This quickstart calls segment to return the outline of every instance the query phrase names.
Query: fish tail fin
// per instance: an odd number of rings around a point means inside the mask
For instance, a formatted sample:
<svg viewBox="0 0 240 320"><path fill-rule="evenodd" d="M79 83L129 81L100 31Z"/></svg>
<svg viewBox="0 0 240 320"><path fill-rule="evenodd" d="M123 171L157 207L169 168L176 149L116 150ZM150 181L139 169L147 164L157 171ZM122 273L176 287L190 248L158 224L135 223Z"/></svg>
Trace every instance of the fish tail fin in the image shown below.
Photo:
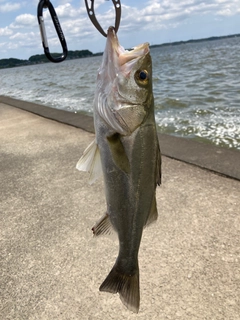
<svg viewBox="0 0 240 320"><path fill-rule="evenodd" d="M116 264L112 269L107 277L98 290L113 293L119 293L122 303L131 311L138 313L139 309L140 301L139 274L139 270L138 266L136 272L132 275L123 274L117 270Z"/></svg>

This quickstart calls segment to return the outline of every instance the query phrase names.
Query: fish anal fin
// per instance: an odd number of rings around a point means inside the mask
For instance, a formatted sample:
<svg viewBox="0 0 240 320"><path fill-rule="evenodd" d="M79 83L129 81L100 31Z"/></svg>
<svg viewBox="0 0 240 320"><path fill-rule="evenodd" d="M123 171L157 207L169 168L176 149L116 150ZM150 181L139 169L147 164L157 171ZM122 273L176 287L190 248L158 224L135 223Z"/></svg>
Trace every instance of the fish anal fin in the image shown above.
<svg viewBox="0 0 240 320"><path fill-rule="evenodd" d="M119 293L122 302L129 310L133 312L138 313L139 309L140 301L139 276L139 269L132 275L124 274L118 271L116 264L112 269L107 277L98 290L111 293Z"/></svg>
<svg viewBox="0 0 240 320"><path fill-rule="evenodd" d="M129 160L125 151L124 147L120 138L120 134L117 133L109 137L107 137L109 148L110 148L113 160L117 167L126 173L130 173L130 165Z"/></svg>
<svg viewBox="0 0 240 320"><path fill-rule="evenodd" d="M158 217L158 213L157 208L156 199L155 195L154 195L150 211L146 222L145 227L156 221Z"/></svg>
<svg viewBox="0 0 240 320"><path fill-rule="evenodd" d="M89 172L90 176L89 177L89 183L91 184L98 178L102 175L102 170L100 154L99 149L95 141L95 139L85 150L82 156L78 162L76 166L77 170Z"/></svg>
<svg viewBox="0 0 240 320"><path fill-rule="evenodd" d="M99 219L93 227L92 229L94 236L105 235L112 235L114 230L112 225L108 214L107 213L100 219Z"/></svg>

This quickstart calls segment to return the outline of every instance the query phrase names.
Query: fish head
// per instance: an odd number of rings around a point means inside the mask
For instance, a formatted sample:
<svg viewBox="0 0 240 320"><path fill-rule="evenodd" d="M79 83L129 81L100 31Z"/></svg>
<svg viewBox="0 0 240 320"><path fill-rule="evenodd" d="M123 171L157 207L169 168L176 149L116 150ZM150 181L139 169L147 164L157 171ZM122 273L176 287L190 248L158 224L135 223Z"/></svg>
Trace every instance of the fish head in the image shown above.
<svg viewBox="0 0 240 320"><path fill-rule="evenodd" d="M106 47L104 53L102 63L100 67L98 75L97 96L97 103L96 107L100 116L117 132L121 134L128 135L132 133L135 129L141 125L148 113L153 100L152 87L152 63L148 43L144 43L137 46L130 50L125 50L119 43L117 36L113 27L109 27L108 31Z"/></svg>

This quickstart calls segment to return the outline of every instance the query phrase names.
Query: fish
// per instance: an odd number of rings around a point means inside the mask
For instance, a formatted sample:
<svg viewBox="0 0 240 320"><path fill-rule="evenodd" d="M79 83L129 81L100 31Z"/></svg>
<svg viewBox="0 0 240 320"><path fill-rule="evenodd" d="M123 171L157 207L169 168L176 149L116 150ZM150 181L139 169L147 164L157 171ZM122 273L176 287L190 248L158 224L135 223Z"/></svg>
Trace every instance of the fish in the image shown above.
<svg viewBox="0 0 240 320"><path fill-rule="evenodd" d="M122 302L130 311L138 313L140 305L140 288L138 254L144 227L157 220L158 214L156 200L156 187L161 184L161 155L154 114L154 100L152 86L152 62L148 43L144 43L135 47L131 50L125 50L119 43L114 27L108 27L106 46L98 73L94 101L94 117L95 139L85 151L76 166L78 170L89 172L89 182L93 183L99 176L103 175L107 208L105 213L92 229L95 236L110 234L114 231L118 234L119 246L118 256L112 269L98 290L112 293L118 293Z"/></svg>

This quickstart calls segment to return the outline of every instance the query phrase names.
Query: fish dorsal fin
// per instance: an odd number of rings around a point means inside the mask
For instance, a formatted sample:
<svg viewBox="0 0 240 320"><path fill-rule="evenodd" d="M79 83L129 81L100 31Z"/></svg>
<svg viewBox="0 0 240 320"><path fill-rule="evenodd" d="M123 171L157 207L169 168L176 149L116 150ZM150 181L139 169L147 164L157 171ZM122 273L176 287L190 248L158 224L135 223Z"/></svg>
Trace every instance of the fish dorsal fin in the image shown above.
<svg viewBox="0 0 240 320"><path fill-rule="evenodd" d="M145 226L145 227L156 221L158 217L158 213L157 208L156 199L155 194L152 202L151 209L148 216Z"/></svg>
<svg viewBox="0 0 240 320"><path fill-rule="evenodd" d="M89 183L92 184L98 178L102 175L102 169L100 155L99 149L95 141L95 139L86 149L78 162L76 166L77 169L81 171L85 171L90 173L89 179Z"/></svg>
<svg viewBox="0 0 240 320"><path fill-rule="evenodd" d="M114 230L110 220L109 215L108 213L105 213L101 219L99 219L93 227L92 229L94 236L105 235L112 235Z"/></svg>

